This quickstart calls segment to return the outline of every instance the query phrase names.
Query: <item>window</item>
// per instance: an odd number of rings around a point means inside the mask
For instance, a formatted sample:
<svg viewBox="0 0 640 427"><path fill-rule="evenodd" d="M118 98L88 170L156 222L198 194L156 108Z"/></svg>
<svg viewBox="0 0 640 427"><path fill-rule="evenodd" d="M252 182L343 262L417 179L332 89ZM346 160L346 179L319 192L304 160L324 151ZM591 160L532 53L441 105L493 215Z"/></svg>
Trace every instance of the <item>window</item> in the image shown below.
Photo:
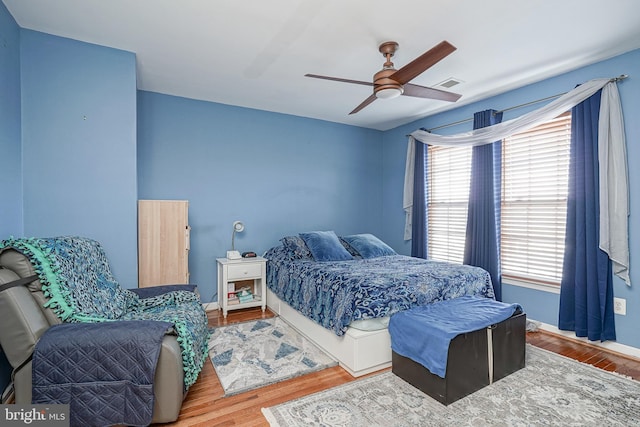
<svg viewBox="0 0 640 427"><path fill-rule="evenodd" d="M501 238L501 263L503 276L529 282L559 284L561 279L564 250L571 116L567 113L531 130L514 135L504 140L502 146L503 152ZM471 159L471 148L429 147L428 154L427 196L428 210L428 252L431 259L455 262L462 262L465 236Z"/></svg>
<svg viewBox="0 0 640 427"><path fill-rule="evenodd" d="M453 262L462 263L464 251L470 177L471 149L467 147L458 148L429 146L427 158L427 178L428 254L430 259Z"/></svg>
<svg viewBox="0 0 640 427"><path fill-rule="evenodd" d="M536 128L505 139L503 145L503 166L501 236L501 259L503 275L533 281L559 284L562 276L568 185L568 174L571 121L571 114L566 114Z"/></svg>

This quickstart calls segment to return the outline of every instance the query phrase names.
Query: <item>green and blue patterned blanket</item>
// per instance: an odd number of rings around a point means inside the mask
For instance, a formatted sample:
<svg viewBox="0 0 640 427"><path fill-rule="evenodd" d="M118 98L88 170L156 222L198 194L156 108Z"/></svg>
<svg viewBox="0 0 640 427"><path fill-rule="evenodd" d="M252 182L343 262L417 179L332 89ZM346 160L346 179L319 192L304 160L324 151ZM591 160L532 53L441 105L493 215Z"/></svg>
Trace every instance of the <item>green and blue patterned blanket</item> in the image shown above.
<svg viewBox="0 0 640 427"><path fill-rule="evenodd" d="M49 298L46 306L51 308L63 322L102 322L122 320L151 320L171 322L177 334L177 338L181 347L185 378L185 390L195 382L207 357L209 333L207 317L196 294L188 291L174 291L147 298L141 298L133 292L122 288L112 275L106 255L100 243L85 237L66 237L9 239L0 242L0 248L11 247L28 257L36 270L42 284L43 293Z"/></svg>

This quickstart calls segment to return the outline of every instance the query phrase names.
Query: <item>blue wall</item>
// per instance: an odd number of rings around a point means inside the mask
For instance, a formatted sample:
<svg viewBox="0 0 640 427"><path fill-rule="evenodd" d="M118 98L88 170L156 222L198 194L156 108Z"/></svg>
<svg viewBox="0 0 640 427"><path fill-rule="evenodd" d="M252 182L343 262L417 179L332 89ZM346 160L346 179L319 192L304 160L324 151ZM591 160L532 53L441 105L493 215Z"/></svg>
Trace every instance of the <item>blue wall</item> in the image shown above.
<svg viewBox="0 0 640 427"><path fill-rule="evenodd" d="M20 29L5 7L4 3L0 2L0 169L2 173L2 185L0 185L0 237L11 235L20 236L23 230L22 211L22 185L20 107L20 59L19 55Z"/></svg>
<svg viewBox="0 0 640 427"><path fill-rule="evenodd" d="M21 155L20 106L20 94L19 27L2 2L0 2L0 169L3 173L2 185L0 185L0 239L10 235L18 236L22 235L22 178ZM11 367L0 346L0 394L5 388L11 379Z"/></svg>
<svg viewBox="0 0 640 427"><path fill-rule="evenodd" d="M637 186L640 181L640 168L635 167L635 160L640 158L640 146L636 143L640 138L640 126L637 118L640 112L640 49L620 56L481 101L423 119L384 133L383 164L384 177L383 198L383 221L385 225L384 239L397 250L406 254L410 253L410 242L403 242L404 218L402 207L402 192L407 140L406 135L422 127L428 128L472 118L474 112L492 108L500 110L571 90L575 85L594 78L613 77L628 73L629 78L618 84L625 121L630 189L630 214L629 222L632 288L627 287L622 280L614 277L614 296L627 299L627 316L615 315L618 342L640 349L640 331L637 326L640 322L640 275L637 268L640 263L640 193ZM557 326L559 294L506 285L503 289L505 301L518 301L524 305L529 317ZM452 134L472 130L472 122L436 131L443 134ZM544 104L536 105L505 112L504 120L509 120Z"/></svg>
<svg viewBox="0 0 640 427"><path fill-rule="evenodd" d="M101 241L109 256L115 275L125 287L137 287L136 96L135 54L22 29L21 34L22 99L22 143L24 175L24 234L28 236L81 235Z"/></svg>
<svg viewBox="0 0 640 427"><path fill-rule="evenodd" d="M282 236L303 231L332 229L339 233L382 232L382 136L381 132L315 120L140 91L138 99L138 190L140 199L189 199L189 220L192 227L190 261L191 282L197 284L204 301L217 301L216 257L224 257L231 244L231 228L233 220L242 220L245 224L245 231L236 235L236 248L242 251L252 250L260 254L277 243Z"/></svg>

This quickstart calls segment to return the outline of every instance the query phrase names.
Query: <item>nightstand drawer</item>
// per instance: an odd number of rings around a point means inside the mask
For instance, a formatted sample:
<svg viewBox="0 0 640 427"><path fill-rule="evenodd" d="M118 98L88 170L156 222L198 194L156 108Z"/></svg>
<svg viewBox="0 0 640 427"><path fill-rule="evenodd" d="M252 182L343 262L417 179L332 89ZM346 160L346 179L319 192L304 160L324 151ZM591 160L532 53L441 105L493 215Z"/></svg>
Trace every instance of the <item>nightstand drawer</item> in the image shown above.
<svg viewBox="0 0 640 427"><path fill-rule="evenodd" d="M257 277L260 277L262 273L262 263L250 263L245 265L241 264L232 265L232 264L227 266L227 272L229 280L241 279Z"/></svg>

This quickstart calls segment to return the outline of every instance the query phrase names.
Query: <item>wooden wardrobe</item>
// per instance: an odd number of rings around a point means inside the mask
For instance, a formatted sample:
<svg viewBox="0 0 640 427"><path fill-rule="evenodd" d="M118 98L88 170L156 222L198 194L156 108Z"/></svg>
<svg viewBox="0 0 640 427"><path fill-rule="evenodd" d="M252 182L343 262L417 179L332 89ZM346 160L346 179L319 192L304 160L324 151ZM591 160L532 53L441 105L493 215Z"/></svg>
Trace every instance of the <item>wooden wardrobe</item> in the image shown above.
<svg viewBox="0 0 640 427"><path fill-rule="evenodd" d="M145 287L170 284L189 284L189 277L188 258L190 246L190 228L188 224L188 200L138 200L138 257L139 287Z"/></svg>

